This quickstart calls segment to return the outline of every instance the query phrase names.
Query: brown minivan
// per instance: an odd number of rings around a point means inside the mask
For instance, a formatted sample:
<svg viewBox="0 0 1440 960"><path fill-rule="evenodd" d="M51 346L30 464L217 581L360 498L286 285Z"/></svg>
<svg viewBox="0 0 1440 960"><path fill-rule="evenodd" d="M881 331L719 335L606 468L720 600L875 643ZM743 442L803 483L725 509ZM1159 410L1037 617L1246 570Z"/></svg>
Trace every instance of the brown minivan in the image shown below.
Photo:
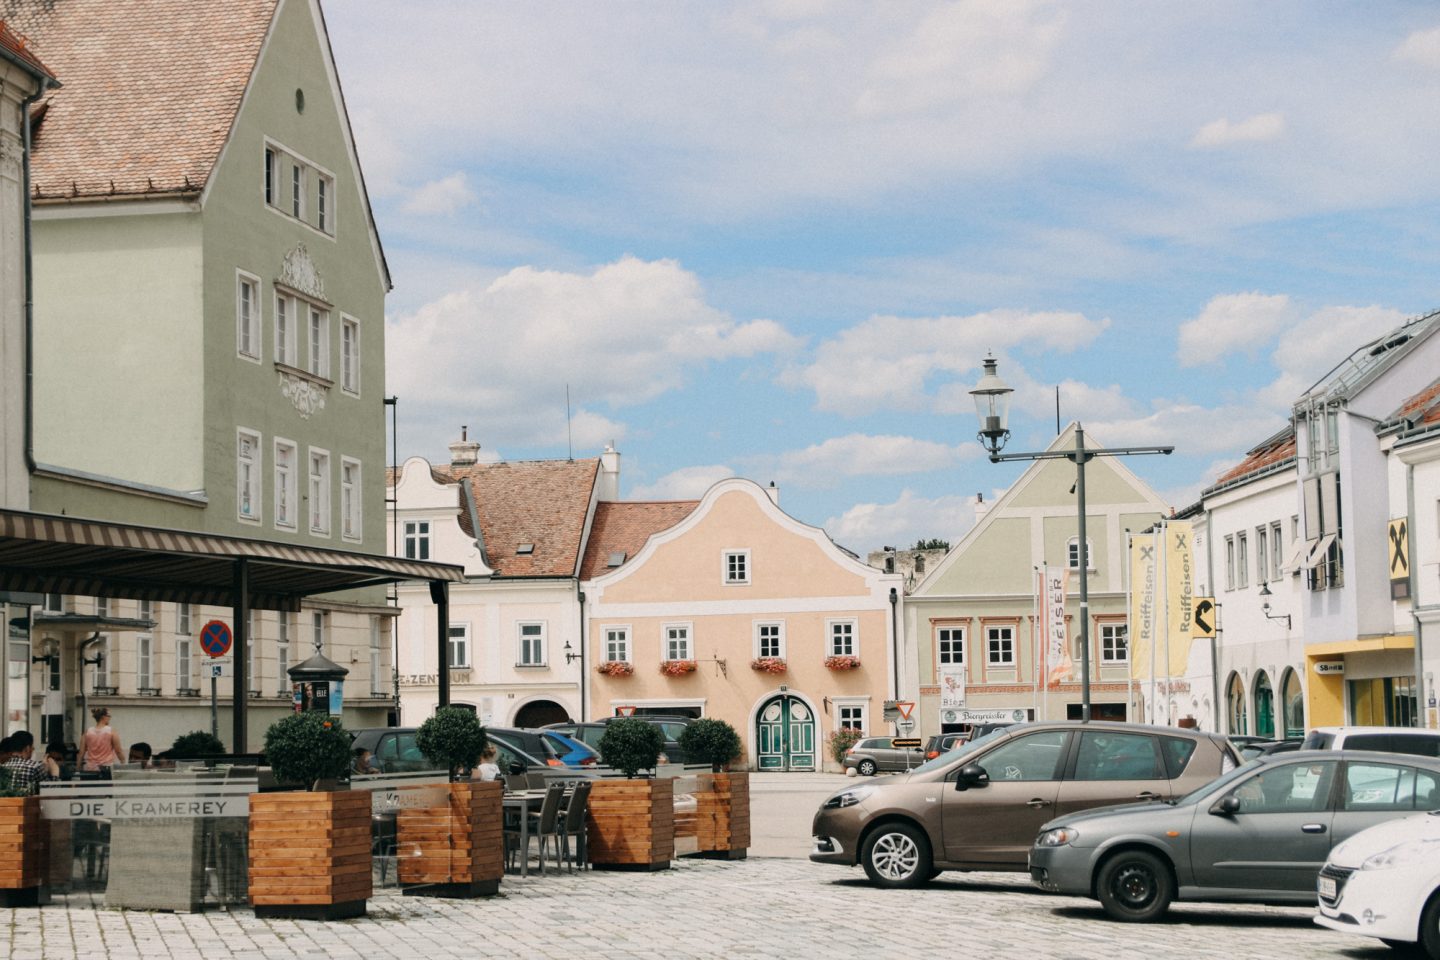
<svg viewBox="0 0 1440 960"><path fill-rule="evenodd" d="M1041 825L1059 815L1104 805L1172 799L1199 787L1242 762L1224 736L1178 728L1105 722L1059 722L1014 724L943 754L907 774L843 788L823 802L814 819L812 861L862 866L873 883L886 887L911 887L924 883L945 869L1026 871L1028 852Z"/></svg>

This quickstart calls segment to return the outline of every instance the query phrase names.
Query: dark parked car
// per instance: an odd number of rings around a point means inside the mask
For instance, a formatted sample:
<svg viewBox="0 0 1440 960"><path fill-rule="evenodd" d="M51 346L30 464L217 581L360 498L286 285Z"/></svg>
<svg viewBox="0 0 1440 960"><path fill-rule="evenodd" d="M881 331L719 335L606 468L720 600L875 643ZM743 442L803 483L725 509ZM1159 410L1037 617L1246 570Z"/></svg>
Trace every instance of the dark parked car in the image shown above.
<svg viewBox="0 0 1440 960"><path fill-rule="evenodd" d="M633 719L639 719L659 726L664 736L664 745L663 749L668 761L672 763L685 763L685 755L678 742L679 734L692 722L692 718L678 715L636 715ZM597 722L607 724L623 718L617 717L607 717Z"/></svg>
<svg viewBox="0 0 1440 960"><path fill-rule="evenodd" d="M558 732L581 742L598 752L600 739L605 732L606 724L598 722L559 722L545 725L542 729Z"/></svg>
<svg viewBox="0 0 1440 960"><path fill-rule="evenodd" d="M1333 845L1377 823L1440 805L1440 759L1362 751L1302 751L1262 756L1170 804L1136 804L1062 814L1043 825L1030 853L1031 878L1047 891L1097 898L1109 916L1124 921L1151 921L1163 915L1173 900L1222 900L1315 905L1318 877Z"/></svg>
<svg viewBox="0 0 1440 960"><path fill-rule="evenodd" d="M963 744L968 738L968 733L962 732L953 732L931 736L925 745L924 754L926 760L930 760Z"/></svg>
<svg viewBox="0 0 1440 960"><path fill-rule="evenodd" d="M1237 746L1242 757L1247 761L1261 756L1292 751L1300 749L1303 741L1297 739L1259 740Z"/></svg>
<svg viewBox="0 0 1440 960"><path fill-rule="evenodd" d="M383 773L398 773L434 770L438 768L420 752L415 740L417 727L387 727L383 728L363 728L353 732L352 748L365 748L371 752L373 761ZM503 773L512 774L525 772L532 768L545 769L546 762L496 736L494 740L499 751L497 762Z"/></svg>

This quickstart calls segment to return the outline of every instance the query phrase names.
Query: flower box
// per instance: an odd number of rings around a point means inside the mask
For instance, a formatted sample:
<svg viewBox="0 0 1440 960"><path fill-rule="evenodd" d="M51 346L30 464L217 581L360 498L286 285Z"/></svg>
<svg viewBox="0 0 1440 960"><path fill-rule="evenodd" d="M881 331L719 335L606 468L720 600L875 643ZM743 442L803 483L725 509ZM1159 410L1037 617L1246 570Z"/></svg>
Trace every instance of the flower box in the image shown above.
<svg viewBox="0 0 1440 960"><path fill-rule="evenodd" d="M252 794L249 799L249 898L257 918L340 919L366 915L366 902L372 893L371 864L371 792L341 790L337 791L284 791Z"/></svg>
<svg viewBox="0 0 1440 960"><path fill-rule="evenodd" d="M38 796L0 798L0 907L38 906L40 902L40 889L45 877L45 849Z"/></svg>
<svg viewBox="0 0 1440 960"><path fill-rule="evenodd" d="M634 672L634 665L627 661L604 661L597 665L597 672L611 677L625 677L632 676Z"/></svg>
<svg viewBox="0 0 1440 960"><path fill-rule="evenodd" d="M861 665L859 656L845 655L834 655L826 658L824 662L825 667L832 670L841 671L858 669Z"/></svg>
<svg viewBox="0 0 1440 960"><path fill-rule="evenodd" d="M593 867L602 869L667 870L675 854L674 780L668 778L658 779L602 779L594 781L587 805L587 854Z"/></svg>
<svg viewBox="0 0 1440 960"><path fill-rule="evenodd" d="M397 852L398 876L405 894L453 897L489 896L498 893L504 867L502 804L503 784L498 781L472 782L444 784L445 798L436 806L400 809L397 814Z"/></svg>
<svg viewBox="0 0 1440 960"><path fill-rule="evenodd" d="M660 663L660 673L666 676L677 677L696 672L697 664L695 660L667 660Z"/></svg>
<svg viewBox="0 0 1440 960"><path fill-rule="evenodd" d="M785 658L775 657L762 657L751 660L750 666L754 671L772 674L786 673L787 665Z"/></svg>

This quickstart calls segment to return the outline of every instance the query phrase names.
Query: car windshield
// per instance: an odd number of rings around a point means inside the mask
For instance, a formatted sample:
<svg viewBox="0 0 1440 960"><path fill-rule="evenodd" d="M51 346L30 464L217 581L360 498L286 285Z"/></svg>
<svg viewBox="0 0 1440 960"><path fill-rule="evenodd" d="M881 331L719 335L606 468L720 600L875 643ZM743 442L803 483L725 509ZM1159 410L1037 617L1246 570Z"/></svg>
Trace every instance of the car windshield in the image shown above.
<svg viewBox="0 0 1440 960"><path fill-rule="evenodd" d="M923 773L946 768L961 758L973 753L977 750L992 743L1006 735L1006 730L1002 728L959 746L911 769L909 773Z"/></svg>
<svg viewBox="0 0 1440 960"><path fill-rule="evenodd" d="M1177 806L1195 802L1213 790L1220 789L1248 774L1260 765L1261 761L1257 759L1252 759L1191 792L1173 801Z"/></svg>

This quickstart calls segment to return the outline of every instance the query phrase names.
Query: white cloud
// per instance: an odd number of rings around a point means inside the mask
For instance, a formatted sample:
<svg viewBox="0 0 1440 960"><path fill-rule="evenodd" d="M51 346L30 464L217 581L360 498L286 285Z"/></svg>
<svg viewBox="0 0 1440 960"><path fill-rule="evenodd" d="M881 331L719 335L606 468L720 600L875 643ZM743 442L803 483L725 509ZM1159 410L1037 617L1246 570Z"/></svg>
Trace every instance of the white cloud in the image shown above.
<svg viewBox="0 0 1440 960"><path fill-rule="evenodd" d="M1085 423L1087 433L1094 432L1097 442L1110 446L1174 446L1180 455L1211 454L1247 449L1284 425L1283 413L1272 408L1253 404L1237 404L1208 407L1181 400L1163 401L1155 402L1155 409L1146 415L1120 419L1090 421Z"/></svg>
<svg viewBox="0 0 1440 960"><path fill-rule="evenodd" d="M1277 378L1260 393L1264 399L1288 411L1290 404L1356 349L1400 325L1407 318L1401 311L1376 305L1364 306L1327 306L1310 313L1297 323L1276 346L1271 360L1278 371Z"/></svg>
<svg viewBox="0 0 1440 960"><path fill-rule="evenodd" d="M963 317L950 316L915 318L876 316L847 329L819 346L811 363L790 366L781 374L782 384L809 388L815 392L817 409L855 415L879 409L904 410L941 409L955 405L956 384L947 384L935 395L928 392L933 380L963 378L968 385L978 378L979 364L989 350L998 354L1008 349L1068 352L1091 344L1109 324L1109 319L1091 320L1080 313L997 310Z"/></svg>
<svg viewBox="0 0 1440 960"><path fill-rule="evenodd" d="M624 426L594 411L596 405L618 408L649 401L684 384L687 373L709 362L792 349L798 342L772 321L739 322L708 304L698 279L672 260L647 261L626 257L585 274L517 267L481 289L455 291L387 322L387 388L419 404L427 416L470 425L483 442L550 443L565 439L566 388L570 392L575 443L589 447L624 435Z"/></svg>
<svg viewBox="0 0 1440 960"><path fill-rule="evenodd" d="M1227 118L1221 118L1208 123L1201 127L1194 136L1190 145L1195 148L1214 148L1240 143L1250 143L1271 142L1279 139L1284 134L1286 127L1284 116L1279 113L1267 113L1253 116L1234 124Z"/></svg>
<svg viewBox="0 0 1440 960"><path fill-rule="evenodd" d="M931 499L918 496L909 489L904 489L895 501L887 504L871 503L856 504L839 516L826 520L823 526L834 541L863 556L885 545L911 544L921 539L938 538L948 540L953 546L975 523L975 505L972 497L957 495L943 496Z"/></svg>
<svg viewBox="0 0 1440 960"><path fill-rule="evenodd" d="M1199 315L1180 325L1177 359L1182 367L1191 367L1223 361L1233 350L1241 349L1253 358L1287 327L1293 326L1299 315L1287 296L1250 292L1216 296L1209 301Z"/></svg>
<svg viewBox="0 0 1440 960"><path fill-rule="evenodd" d="M1393 53L1394 59L1415 63L1425 67L1440 68L1440 27L1410 33Z"/></svg>
<svg viewBox="0 0 1440 960"><path fill-rule="evenodd" d="M949 468L963 460L979 457L979 446L972 443L956 446L904 436L851 434L826 440L821 443L781 454L769 468L777 483L812 488L833 486L840 478L908 474Z"/></svg>
<svg viewBox="0 0 1440 960"><path fill-rule="evenodd" d="M699 499L716 483L736 475L732 469L723 465L704 465L686 467L664 475L652 484L636 486L626 494L625 499L642 501Z"/></svg>
<svg viewBox="0 0 1440 960"><path fill-rule="evenodd" d="M417 215L452 215L476 201L476 194L470 187L465 173L460 171L438 180L431 181L414 190L402 208L406 213Z"/></svg>

